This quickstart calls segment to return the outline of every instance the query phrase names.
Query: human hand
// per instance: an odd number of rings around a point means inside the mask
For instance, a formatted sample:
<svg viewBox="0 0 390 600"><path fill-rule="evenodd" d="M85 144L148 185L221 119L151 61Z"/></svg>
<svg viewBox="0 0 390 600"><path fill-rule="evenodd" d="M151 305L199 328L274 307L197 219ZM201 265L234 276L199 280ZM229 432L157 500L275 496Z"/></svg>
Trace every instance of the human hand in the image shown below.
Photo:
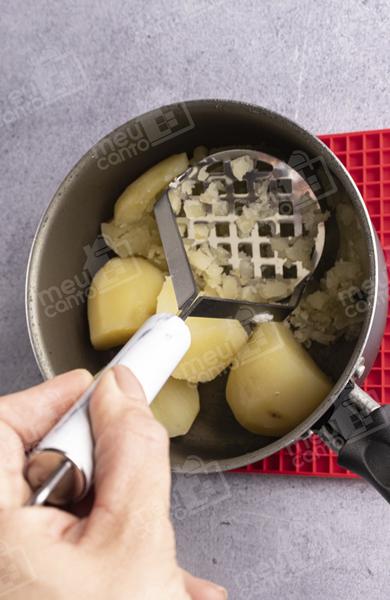
<svg viewBox="0 0 390 600"><path fill-rule="evenodd" d="M78 370L62 375L28 390L0 398L0 562L4 576L0 576L0 596L14 600L108 600L222 600L228 597L224 589L211 583L194 577L179 568L176 560L174 531L169 517L170 481L168 438L163 427L154 419L138 382L126 367L119 366L105 373L91 398L90 412L95 444L95 497L89 516L82 518L53 507L23 507L31 492L23 476L25 451L45 435L91 383L91 376L87 371ZM9 574L3 569L8 565Z"/></svg>

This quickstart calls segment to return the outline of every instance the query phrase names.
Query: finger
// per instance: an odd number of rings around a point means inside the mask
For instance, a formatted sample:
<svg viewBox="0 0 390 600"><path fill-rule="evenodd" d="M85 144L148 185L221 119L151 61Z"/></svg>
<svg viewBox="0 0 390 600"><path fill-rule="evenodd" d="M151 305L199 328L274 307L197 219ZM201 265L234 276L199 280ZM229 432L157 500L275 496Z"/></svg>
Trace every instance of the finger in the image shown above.
<svg viewBox="0 0 390 600"><path fill-rule="evenodd" d="M31 447L46 434L81 395L92 381L92 375L86 370L78 369L56 377L29 389L8 395L0 398L0 420L9 425L20 437L26 447Z"/></svg>
<svg viewBox="0 0 390 600"><path fill-rule="evenodd" d="M20 507L25 503L31 492L23 476L23 470L25 458L25 446L29 446L39 440L58 420L62 415L83 392L91 381L91 375L85 371L77 370L61 376L30 389L0 398L0 508Z"/></svg>
<svg viewBox="0 0 390 600"><path fill-rule="evenodd" d="M52 546L57 542L64 539L72 543L77 542L77 537L74 532L79 526L81 522L74 516L62 510L51 507L30 506L21 508L17 507L10 510L0 511L0 528L2 541L7 542L14 548L22 548L28 557L32 557L34 553L41 551L42 559L46 553L45 551L48 543Z"/></svg>
<svg viewBox="0 0 390 600"><path fill-rule="evenodd" d="M22 505L27 500L30 491L27 483L22 475L25 455L22 441L12 428L6 423L0 421L0 509L17 507Z"/></svg>
<svg viewBox="0 0 390 600"><path fill-rule="evenodd" d="M228 596L226 589L210 581L195 577L188 572L183 570L184 581L187 593L189 594L192 600L227 600Z"/></svg>
<svg viewBox="0 0 390 600"><path fill-rule="evenodd" d="M86 530L86 535L94 536L96 540L111 538L115 539L116 535L126 535L132 529L132 536L137 535L150 543L153 536L169 522L169 504L170 474L167 432L154 418L147 404L141 387L136 379L126 367L120 366L106 373L98 384L91 400L90 410L91 420L95 441L95 501Z"/></svg>

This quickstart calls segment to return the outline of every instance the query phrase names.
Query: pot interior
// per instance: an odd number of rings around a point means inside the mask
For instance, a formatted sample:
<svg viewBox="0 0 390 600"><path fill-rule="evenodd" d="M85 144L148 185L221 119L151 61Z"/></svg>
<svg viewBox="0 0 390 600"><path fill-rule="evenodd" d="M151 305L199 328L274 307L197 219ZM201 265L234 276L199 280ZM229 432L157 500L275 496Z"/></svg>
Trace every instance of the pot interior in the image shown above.
<svg viewBox="0 0 390 600"><path fill-rule="evenodd" d="M32 252L27 285L28 317L32 341L39 366L46 377L79 367L84 367L95 373L106 364L113 352L95 352L89 341L86 307L86 293L91 278L108 258L100 237L100 223L111 218L115 200L127 185L151 166L172 154L185 151L190 154L195 146L204 145L211 149L229 147L252 147L289 162L293 153L299 152L312 166L308 168L307 181L313 184L310 174L315 175L323 188L323 203L327 205L351 198L355 193L348 177L339 163L319 141L293 123L269 111L240 103L210 100L189 102L185 107L177 105L150 113L124 125L97 144L76 166L58 190L40 225ZM195 455L204 461L219 461L222 468L232 468L259 459L283 446L308 428L310 419L290 435L278 440L250 434L237 423L224 399L226 375L222 375L212 382L200 385L201 413L188 436L171 440L172 466L181 467L188 457ZM328 347L313 344L310 351L321 368L337 383L349 376L366 329L370 315L368 310L359 341L338 343ZM360 232L364 267L368 276L373 271L371 243L365 215L354 198L354 203L361 226ZM335 241L338 233L330 219L327 234ZM329 398L311 419L312 423L329 405ZM171 128L167 134L161 126L162 121ZM330 173L332 182L327 181Z"/></svg>

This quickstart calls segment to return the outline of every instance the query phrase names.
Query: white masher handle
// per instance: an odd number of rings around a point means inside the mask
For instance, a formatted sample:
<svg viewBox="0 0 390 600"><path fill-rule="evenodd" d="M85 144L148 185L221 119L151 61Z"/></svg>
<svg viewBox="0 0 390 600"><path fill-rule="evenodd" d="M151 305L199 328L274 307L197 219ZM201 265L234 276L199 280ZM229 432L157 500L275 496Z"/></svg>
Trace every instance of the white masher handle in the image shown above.
<svg viewBox="0 0 390 600"><path fill-rule="evenodd" d="M91 484L93 476L93 441L89 417L89 401L98 382L106 370L117 365L124 365L130 369L141 385L148 403L150 404L168 379L190 346L191 340L189 329L182 319L174 315L162 313L148 319L94 381L78 401L63 417L58 423L39 443L29 456L25 472L26 477L33 489L40 488L65 461L70 461L73 466L74 485L71 486L73 498L62 498L60 504L79 499L85 495ZM41 503L35 498L30 504Z"/></svg>

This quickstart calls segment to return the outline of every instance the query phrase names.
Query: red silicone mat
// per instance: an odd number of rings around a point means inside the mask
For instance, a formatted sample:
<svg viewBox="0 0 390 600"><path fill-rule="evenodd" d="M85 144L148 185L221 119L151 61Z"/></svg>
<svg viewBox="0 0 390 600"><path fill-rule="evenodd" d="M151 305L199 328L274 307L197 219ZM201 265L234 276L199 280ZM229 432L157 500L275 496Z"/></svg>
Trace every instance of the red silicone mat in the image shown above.
<svg viewBox="0 0 390 600"><path fill-rule="evenodd" d="M374 226L378 234L385 253L388 270L390 270L390 129L383 130L323 135L319 137L338 157L346 167L358 186L365 201ZM324 445L316 435L308 439L297 443L261 461L238 470L242 472L316 476L322 477L353 478L357 476L337 465L336 455ZM390 318L388 318L386 330L379 354L373 367L365 382L364 388L377 402L390 404Z"/></svg>

